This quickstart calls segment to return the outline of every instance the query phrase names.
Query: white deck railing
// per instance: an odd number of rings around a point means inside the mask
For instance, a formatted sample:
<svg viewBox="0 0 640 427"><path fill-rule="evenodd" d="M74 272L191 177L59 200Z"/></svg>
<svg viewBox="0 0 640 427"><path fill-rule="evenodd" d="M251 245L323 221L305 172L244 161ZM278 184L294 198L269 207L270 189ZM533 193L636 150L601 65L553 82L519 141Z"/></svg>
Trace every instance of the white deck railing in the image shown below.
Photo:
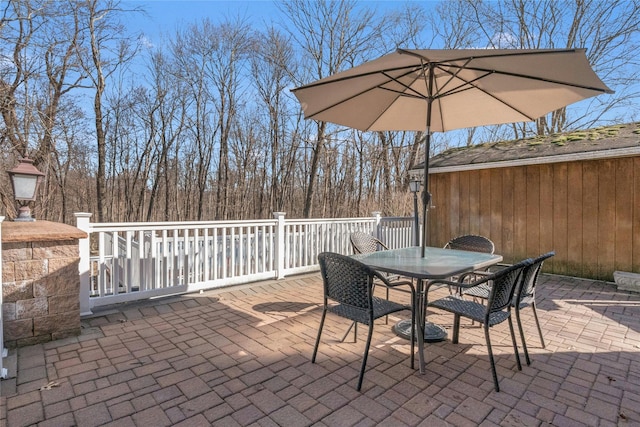
<svg viewBox="0 0 640 427"><path fill-rule="evenodd" d="M187 222L173 223L90 223L90 214L78 213L76 226L90 236L80 241L81 315L90 314L93 307L170 294L189 292L263 280L282 278L288 275L318 270L317 256L320 252L327 251L351 254L349 235L355 231L364 231L377 236L391 248L411 246L414 234L412 218L382 218L379 214L366 218L320 219L285 219L285 213L275 213L273 220Z"/></svg>

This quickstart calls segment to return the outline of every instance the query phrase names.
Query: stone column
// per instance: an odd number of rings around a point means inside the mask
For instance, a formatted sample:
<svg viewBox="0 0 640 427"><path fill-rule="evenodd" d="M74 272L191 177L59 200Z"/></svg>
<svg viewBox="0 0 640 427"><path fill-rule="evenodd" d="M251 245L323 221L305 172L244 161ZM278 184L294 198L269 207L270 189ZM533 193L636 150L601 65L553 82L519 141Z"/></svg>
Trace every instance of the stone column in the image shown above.
<svg viewBox="0 0 640 427"><path fill-rule="evenodd" d="M86 233L72 226L45 221L27 222L14 222L4 221L2 225L2 289L3 295L2 304L5 347L12 348L50 341L80 334L80 306L79 302L80 282L78 267L79 257L78 240L87 237Z"/></svg>

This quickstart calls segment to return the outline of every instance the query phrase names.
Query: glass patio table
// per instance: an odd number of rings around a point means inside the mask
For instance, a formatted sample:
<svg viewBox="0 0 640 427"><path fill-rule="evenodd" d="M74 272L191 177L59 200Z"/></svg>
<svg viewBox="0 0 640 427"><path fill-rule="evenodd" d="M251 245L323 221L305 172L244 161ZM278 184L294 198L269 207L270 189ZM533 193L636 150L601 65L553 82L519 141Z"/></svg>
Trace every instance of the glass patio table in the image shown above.
<svg viewBox="0 0 640 427"><path fill-rule="evenodd" d="M436 341L443 330L438 330L439 326L425 321L427 296L431 280L444 279L485 268L503 261L502 255L429 247L425 247L425 256L422 257L422 247L409 247L400 249L386 250L354 255L352 257L376 270L400 275L417 279L415 307L417 329L416 336L424 339L417 339L420 372L425 373L424 354L425 330L429 334L436 334L435 338L426 337L428 341ZM401 321L402 325L396 325L396 330L401 335L410 337L411 321Z"/></svg>

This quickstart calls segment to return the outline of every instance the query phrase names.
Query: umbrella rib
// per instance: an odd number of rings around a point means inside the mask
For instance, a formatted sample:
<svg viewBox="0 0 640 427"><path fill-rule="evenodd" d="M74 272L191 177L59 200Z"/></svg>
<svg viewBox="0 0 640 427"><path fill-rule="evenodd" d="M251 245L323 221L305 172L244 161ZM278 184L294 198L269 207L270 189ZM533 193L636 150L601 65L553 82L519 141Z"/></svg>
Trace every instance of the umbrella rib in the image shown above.
<svg viewBox="0 0 640 427"><path fill-rule="evenodd" d="M493 74L497 74L530 80L538 81L546 83L550 83L570 87L595 91L601 93L613 93L613 91L595 87L557 80L525 74L516 73L493 69L487 69L485 68L461 66L460 69L483 72L486 73L480 78L483 78ZM457 67L456 65L448 64L451 67ZM477 78L472 81L478 80Z"/></svg>
<svg viewBox="0 0 640 427"><path fill-rule="evenodd" d="M465 83L439 94L433 97L438 98L454 95L468 90L475 89L494 99L532 121L537 118L530 115L515 107L511 104L501 99L496 95L481 88L474 83L490 75L497 74L509 76L548 83L556 84L564 86L597 91L601 93L607 92L605 90L588 86L558 81L534 76L489 69L475 67L448 65L449 68L454 67L458 70L454 73L441 67L437 67L442 71L451 75L450 79L442 87L446 86L453 78L457 77ZM459 76L459 72L463 69L482 72L485 73L471 80L465 80Z"/></svg>
<svg viewBox="0 0 640 427"><path fill-rule="evenodd" d="M291 92L296 92L305 89L307 89L349 80L374 75L382 74L388 77L387 73L395 71L408 70L403 76L407 75L415 71L420 69L420 67L414 64L400 67L394 67L382 70L376 70L368 72L351 75L329 80L323 80L312 83L292 89L291 88ZM373 87L380 86L377 85Z"/></svg>
<svg viewBox="0 0 640 427"><path fill-rule="evenodd" d="M396 52L420 58L428 63L431 63L439 65L459 61L468 61L476 59L496 58L503 57L519 56L540 55L577 52L586 51L586 48L557 49L539 50L541 49L526 51L517 50L513 52L504 51L497 53L483 54L490 51L493 49L477 49L478 55L468 55L455 58L448 58L444 60L438 61L431 60L416 52L406 49L398 48Z"/></svg>
<svg viewBox="0 0 640 427"><path fill-rule="evenodd" d="M412 84L419 79L420 75L413 79L409 85L406 84L398 80L398 77L404 77L412 73L415 70L413 70L402 75L397 77L393 77L387 74L387 71L382 71L381 74L385 76L399 85L403 87L407 90L412 92L413 95L403 91L399 91L389 88L383 87L383 85L376 86L381 89L387 90L398 94L402 96L414 97L421 99L425 99L425 96L411 87L411 83ZM413 67L419 70L421 67ZM383 84L389 83L388 81Z"/></svg>
<svg viewBox="0 0 640 427"><path fill-rule="evenodd" d="M490 97L525 117L531 121L535 120L535 117L532 117L509 103L501 99L492 93L488 92L474 84L475 82L484 78L493 73L485 69L486 73L471 80L465 80L458 76L464 83L443 93L438 95L437 98L442 98L474 89L479 91ZM458 72L452 73L449 71L441 68L441 70L452 75L452 78L458 74Z"/></svg>
<svg viewBox="0 0 640 427"><path fill-rule="evenodd" d="M399 67L381 71L361 74L357 76L376 75L380 74L388 78L388 80L384 82L368 88L352 95L326 107L306 117L307 118L311 118L326 111L372 90L377 89L382 89L390 92L395 93L399 96L416 97L414 98L425 99L421 94L405 84L399 81L398 77L405 77L421 67L413 66L409 67ZM407 89L412 91L414 95L388 88L383 86L391 82L392 81ZM397 77L393 77L387 74L390 71L402 70L404 69L409 69L407 72ZM351 79L356 76L347 77L326 82L327 84ZM310 87L321 86L321 84L313 85L314 84L302 87L292 90L294 91ZM381 112L381 115L387 110L386 109Z"/></svg>

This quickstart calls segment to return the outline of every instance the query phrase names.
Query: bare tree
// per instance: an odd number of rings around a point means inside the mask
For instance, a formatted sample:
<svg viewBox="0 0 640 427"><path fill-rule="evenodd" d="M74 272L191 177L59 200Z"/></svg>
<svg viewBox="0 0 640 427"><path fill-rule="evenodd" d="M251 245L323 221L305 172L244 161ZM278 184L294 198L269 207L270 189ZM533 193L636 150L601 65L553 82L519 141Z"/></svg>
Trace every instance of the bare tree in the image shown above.
<svg viewBox="0 0 640 427"><path fill-rule="evenodd" d="M270 177L270 184L267 189L268 199L268 209L272 211L279 211L283 209L282 190L285 182L283 178L291 174L291 163L283 156L285 152L284 147L287 124L292 114L287 108L286 89L291 83L290 73L294 71L293 50L289 40L282 34L273 28L269 28L264 37L258 39L258 55L253 56L251 63L252 77L255 83L255 88L267 114L267 130L268 150L270 162L265 172L265 177Z"/></svg>
<svg viewBox="0 0 640 427"><path fill-rule="evenodd" d="M124 12L117 0L100 1L96 0L85 0L77 4L82 7L77 18L84 27L87 37L76 44L78 57L81 61L84 70L91 82L94 90L93 109L95 120L97 155L96 191L97 195L97 221L105 221L104 206L106 187L106 126L103 109L103 97L105 93L107 81L116 71L132 58L136 50L131 43L131 38L119 20L119 14Z"/></svg>
<svg viewBox="0 0 640 427"><path fill-rule="evenodd" d="M229 148L229 141L239 105L243 82L244 64L252 46L252 38L248 26L241 21L229 22L215 26L210 20L206 19L178 34L172 44L172 53L179 68L176 76L181 79L192 101L187 105L193 113L187 115L190 121L187 127L192 133L191 138L195 145L193 153L197 174L195 182L198 188L197 218L202 219L207 189L211 182L209 178L215 148L218 154L217 159L215 217L219 219L226 219L228 206Z"/></svg>
<svg viewBox="0 0 640 427"><path fill-rule="evenodd" d="M4 45L12 50L10 58L5 58L0 76L0 112L4 125L1 132L1 143L21 157L32 156L35 165L46 173L45 189L49 188L51 175L56 175L57 162L52 162L51 155L56 152L56 133L60 131L60 124L64 119L60 117L61 110L67 114L71 110L61 108L70 91L80 86L84 78L74 52L75 47L82 30L77 24L77 10L73 3L37 1L11 1L6 3L0 31ZM43 206L54 197L43 191ZM49 213L44 208L39 214L45 218ZM12 202L6 206L11 212Z"/></svg>
<svg viewBox="0 0 640 427"><path fill-rule="evenodd" d="M287 15L297 32L291 32L293 41L303 50L300 60L302 65L301 75L297 77L299 83L326 77L360 62L379 51L376 41L380 39L384 26L384 22L375 22L374 13L365 9L357 9L354 1L345 0L337 1L316 1L295 0L279 4ZM327 123L317 122L314 141L311 146L311 160L303 214L306 218L311 215L316 183L327 139Z"/></svg>
<svg viewBox="0 0 640 427"><path fill-rule="evenodd" d="M463 0L441 3L438 8L438 18L433 25L436 29L443 21L446 31L439 33L445 41L455 41L451 47L532 48L587 48L587 57L601 79L616 91L615 95L596 97L582 103L580 108L563 108L538 119L532 132L529 124L510 125L515 137L524 137L532 133L540 135L560 132L571 129L590 127L606 118L614 122L624 122L630 120L628 105L640 99L640 92L631 82L637 82L640 76L640 62L635 54L640 46L640 2L621 0L604 2L596 0L517 0L485 1Z"/></svg>

